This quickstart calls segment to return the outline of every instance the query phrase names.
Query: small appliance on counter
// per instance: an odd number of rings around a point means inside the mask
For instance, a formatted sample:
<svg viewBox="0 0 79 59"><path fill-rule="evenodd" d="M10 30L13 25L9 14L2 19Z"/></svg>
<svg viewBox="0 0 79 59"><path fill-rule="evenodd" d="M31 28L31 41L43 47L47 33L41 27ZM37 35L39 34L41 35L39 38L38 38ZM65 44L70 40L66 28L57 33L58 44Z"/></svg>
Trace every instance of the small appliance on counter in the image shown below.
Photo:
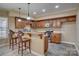
<svg viewBox="0 0 79 59"><path fill-rule="evenodd" d="M45 34L48 38L49 43L51 39L51 33L52 35L53 31L46 31Z"/></svg>

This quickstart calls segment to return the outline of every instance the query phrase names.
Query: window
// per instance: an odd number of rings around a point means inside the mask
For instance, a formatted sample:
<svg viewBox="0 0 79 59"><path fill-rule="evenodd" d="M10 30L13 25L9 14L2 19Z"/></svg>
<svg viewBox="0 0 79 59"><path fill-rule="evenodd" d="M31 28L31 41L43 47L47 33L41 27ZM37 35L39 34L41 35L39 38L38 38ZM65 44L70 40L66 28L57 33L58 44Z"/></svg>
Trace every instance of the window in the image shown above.
<svg viewBox="0 0 79 59"><path fill-rule="evenodd" d="M0 17L0 39L3 39L8 38L8 19L3 17Z"/></svg>

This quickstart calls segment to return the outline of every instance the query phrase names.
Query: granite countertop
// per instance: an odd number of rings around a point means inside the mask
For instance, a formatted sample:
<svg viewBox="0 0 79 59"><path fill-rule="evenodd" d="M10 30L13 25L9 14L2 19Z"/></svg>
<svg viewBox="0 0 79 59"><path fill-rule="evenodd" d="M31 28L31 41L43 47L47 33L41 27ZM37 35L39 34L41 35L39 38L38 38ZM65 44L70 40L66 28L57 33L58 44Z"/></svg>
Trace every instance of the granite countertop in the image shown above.
<svg viewBox="0 0 79 59"><path fill-rule="evenodd" d="M44 34L44 32L23 32L26 33L37 34Z"/></svg>

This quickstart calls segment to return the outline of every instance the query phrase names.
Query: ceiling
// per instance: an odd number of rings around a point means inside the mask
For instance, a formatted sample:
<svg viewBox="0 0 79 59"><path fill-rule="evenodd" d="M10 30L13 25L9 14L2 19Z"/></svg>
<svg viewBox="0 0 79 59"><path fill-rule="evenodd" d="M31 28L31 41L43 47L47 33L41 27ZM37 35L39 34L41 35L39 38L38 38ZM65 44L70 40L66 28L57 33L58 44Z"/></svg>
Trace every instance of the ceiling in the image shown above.
<svg viewBox="0 0 79 59"><path fill-rule="evenodd" d="M75 3L31 3L30 6L30 16L34 18L43 17L41 16L47 15L53 13L62 11L72 9L78 8L79 4ZM27 14L27 9L28 11L27 4L28 3L0 3L0 9L4 9L10 11L11 10L18 11L18 8L21 8L21 12ZM46 9L46 11L44 12L42 12L42 9ZM55 8L56 5L60 6L58 7L60 8ZM38 14L33 14L33 12L36 12Z"/></svg>

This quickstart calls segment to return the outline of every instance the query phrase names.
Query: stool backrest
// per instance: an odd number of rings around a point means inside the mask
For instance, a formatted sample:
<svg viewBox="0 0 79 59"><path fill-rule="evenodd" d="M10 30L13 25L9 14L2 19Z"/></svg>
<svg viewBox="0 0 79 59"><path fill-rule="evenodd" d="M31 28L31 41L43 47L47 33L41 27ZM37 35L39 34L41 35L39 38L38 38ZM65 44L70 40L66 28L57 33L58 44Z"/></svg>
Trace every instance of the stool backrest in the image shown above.
<svg viewBox="0 0 79 59"><path fill-rule="evenodd" d="M28 34L30 38L31 37L31 33L27 33L27 36Z"/></svg>
<svg viewBox="0 0 79 59"><path fill-rule="evenodd" d="M21 31L18 31L17 36L19 42L22 42L22 36L25 34Z"/></svg>
<svg viewBox="0 0 79 59"><path fill-rule="evenodd" d="M11 40L12 38L12 37L15 32L11 30L9 30L9 36Z"/></svg>

